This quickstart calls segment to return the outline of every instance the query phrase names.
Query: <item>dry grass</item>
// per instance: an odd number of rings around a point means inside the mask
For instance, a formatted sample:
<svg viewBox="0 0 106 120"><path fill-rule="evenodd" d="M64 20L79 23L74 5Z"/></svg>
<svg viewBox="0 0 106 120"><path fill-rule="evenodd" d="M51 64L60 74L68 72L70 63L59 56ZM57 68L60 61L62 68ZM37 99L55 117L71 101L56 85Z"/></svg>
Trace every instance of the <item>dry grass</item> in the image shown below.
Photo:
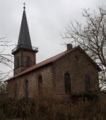
<svg viewBox="0 0 106 120"><path fill-rule="evenodd" d="M79 101L73 103L69 98L65 97L54 96L49 94L50 95L42 95L36 96L34 97L36 98L27 100L27 99L18 100L6 99L1 100L0 105L0 120L106 120L106 96L103 94L101 94L98 101L97 102L93 101L88 101L86 98L84 102L82 98L79 99Z"/></svg>

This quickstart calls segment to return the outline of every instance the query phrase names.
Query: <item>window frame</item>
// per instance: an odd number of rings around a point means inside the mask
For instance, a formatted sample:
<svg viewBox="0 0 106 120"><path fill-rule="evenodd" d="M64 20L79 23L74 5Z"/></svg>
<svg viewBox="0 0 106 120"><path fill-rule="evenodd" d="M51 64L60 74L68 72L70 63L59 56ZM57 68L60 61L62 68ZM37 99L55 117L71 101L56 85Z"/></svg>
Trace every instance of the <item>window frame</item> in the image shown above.
<svg viewBox="0 0 106 120"><path fill-rule="evenodd" d="M74 56L75 63L76 62L80 61L79 60L78 56Z"/></svg>
<svg viewBox="0 0 106 120"><path fill-rule="evenodd" d="M25 83L26 85L26 98L30 97L29 96L29 83L27 79Z"/></svg>
<svg viewBox="0 0 106 120"><path fill-rule="evenodd" d="M17 63L16 61L17 67L18 68L20 64L19 63L19 57L17 57Z"/></svg>
<svg viewBox="0 0 106 120"><path fill-rule="evenodd" d="M17 84L15 84L14 96L16 99L17 95Z"/></svg>
<svg viewBox="0 0 106 120"><path fill-rule="evenodd" d="M90 91L91 87L90 79L89 75L85 75L85 90L86 92Z"/></svg>
<svg viewBox="0 0 106 120"><path fill-rule="evenodd" d="M30 58L31 57L27 56L27 67L30 67Z"/></svg>
<svg viewBox="0 0 106 120"><path fill-rule="evenodd" d="M42 88L42 75L39 75L38 78L38 91L41 92ZM41 77L41 78L40 79L40 77Z"/></svg>
<svg viewBox="0 0 106 120"><path fill-rule="evenodd" d="M71 93L71 78L69 73L67 71L64 75L64 80L65 90L65 94L67 94ZM68 79L68 77L69 77L69 78Z"/></svg>

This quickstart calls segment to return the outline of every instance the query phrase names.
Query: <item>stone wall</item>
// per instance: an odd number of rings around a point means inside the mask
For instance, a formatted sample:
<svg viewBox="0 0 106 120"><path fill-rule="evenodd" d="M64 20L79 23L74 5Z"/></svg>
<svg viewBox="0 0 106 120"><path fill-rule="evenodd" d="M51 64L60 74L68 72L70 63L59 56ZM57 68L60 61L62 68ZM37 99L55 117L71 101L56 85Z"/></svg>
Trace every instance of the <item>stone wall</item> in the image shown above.
<svg viewBox="0 0 106 120"><path fill-rule="evenodd" d="M53 91L54 94L60 95L65 94L65 88L64 75L65 73L69 73L70 74L71 82L71 92L75 93L78 92L85 92L85 76L88 75L90 79L91 86L90 90L96 90L99 88L98 73L97 69L92 65L88 58L83 52L79 50L75 50L74 52L68 54L62 58L52 64L53 63L44 66L36 70L34 70L21 76L9 81L8 85L8 89L9 97L14 97L14 94L15 86L17 86L17 93L18 98L26 97L26 80L28 80L29 88L29 97L35 97L36 94L39 94L51 92ZM42 78L42 93L39 93L38 88L38 78L41 74ZM76 55L77 59L75 57Z"/></svg>
<svg viewBox="0 0 106 120"><path fill-rule="evenodd" d="M15 54L14 59L15 63L14 61L14 75L15 75L28 68L27 63L27 57L31 58L30 59L30 66L34 65L35 63L36 65L36 57L35 59L36 55L34 52L22 50L21 51ZM17 58L19 58L19 67L17 67Z"/></svg>
<svg viewBox="0 0 106 120"><path fill-rule="evenodd" d="M79 50L75 50L75 51L67 55L54 63L53 67L54 69L54 81L55 85L54 90L55 90L55 94L65 94L65 86L64 75L67 71L70 75L71 81L71 92L85 92L85 75L88 75L90 77L91 89L92 90L97 90L99 88L98 73L97 69L91 64L85 54L84 54L80 51ZM78 60L78 62L76 61L75 56L77 56Z"/></svg>
<svg viewBox="0 0 106 120"><path fill-rule="evenodd" d="M29 88L29 97L34 97L36 94L37 93L41 94L38 92L38 78L41 74L42 78L42 93L44 93L51 92L52 88L51 82L53 77L52 76L52 67L51 65L47 65L47 66L40 68L36 70L30 72L26 74L21 76L9 81L8 84L7 90L8 90L9 97L14 97L14 92L16 84L17 84L17 94L18 98L21 98L26 97L26 80L28 80Z"/></svg>

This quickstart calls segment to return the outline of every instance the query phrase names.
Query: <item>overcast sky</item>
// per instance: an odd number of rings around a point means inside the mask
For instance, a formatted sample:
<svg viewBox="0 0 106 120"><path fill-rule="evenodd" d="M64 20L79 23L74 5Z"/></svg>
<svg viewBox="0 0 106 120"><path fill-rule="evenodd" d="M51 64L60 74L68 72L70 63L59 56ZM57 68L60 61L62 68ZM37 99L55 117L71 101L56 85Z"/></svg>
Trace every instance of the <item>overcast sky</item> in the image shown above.
<svg viewBox="0 0 106 120"><path fill-rule="evenodd" d="M82 10L85 8L90 8L92 13L94 9L96 11L97 11L97 7L102 5L106 5L106 0L0 0L0 38L6 36L5 40L7 40L11 41L11 44L16 44L10 47L5 47L5 49L4 53L9 54L11 54L11 50L17 45L19 34L22 17L23 9L23 4L25 1L26 5L26 14L30 33L31 41L33 46L38 47L39 51L36 56L37 63L38 63L57 54L62 52L66 50L64 43L68 43L72 40L64 39L62 39L61 34L64 35L65 30L65 26L66 28L70 22L70 20L77 20L83 23L84 23L84 19L82 16ZM4 65L0 64L0 70L7 71L11 70L6 66L2 66ZM4 48L0 47L0 51L4 50L2 49ZM9 75L12 76L12 73Z"/></svg>

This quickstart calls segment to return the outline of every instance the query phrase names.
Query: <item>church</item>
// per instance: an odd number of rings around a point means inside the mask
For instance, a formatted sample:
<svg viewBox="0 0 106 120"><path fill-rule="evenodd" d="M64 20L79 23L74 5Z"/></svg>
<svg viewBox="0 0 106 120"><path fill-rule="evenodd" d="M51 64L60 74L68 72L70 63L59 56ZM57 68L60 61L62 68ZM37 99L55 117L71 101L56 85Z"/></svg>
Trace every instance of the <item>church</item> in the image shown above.
<svg viewBox="0 0 106 120"><path fill-rule="evenodd" d="M89 91L98 90L99 88L99 83L98 74L101 70L101 69L87 54L80 46L72 47L72 44L67 44L67 50L63 52L41 62L36 64L36 55L38 51L38 48L32 46L28 27L26 15L25 7L24 7L21 25L18 41L18 43L17 47L12 50L12 54L14 55L14 76L11 78L7 80L8 84L7 88L8 96L14 98L16 97L19 98L27 97L32 98L37 94L43 94L49 92L56 95L67 95L71 93L85 92Z"/></svg>

